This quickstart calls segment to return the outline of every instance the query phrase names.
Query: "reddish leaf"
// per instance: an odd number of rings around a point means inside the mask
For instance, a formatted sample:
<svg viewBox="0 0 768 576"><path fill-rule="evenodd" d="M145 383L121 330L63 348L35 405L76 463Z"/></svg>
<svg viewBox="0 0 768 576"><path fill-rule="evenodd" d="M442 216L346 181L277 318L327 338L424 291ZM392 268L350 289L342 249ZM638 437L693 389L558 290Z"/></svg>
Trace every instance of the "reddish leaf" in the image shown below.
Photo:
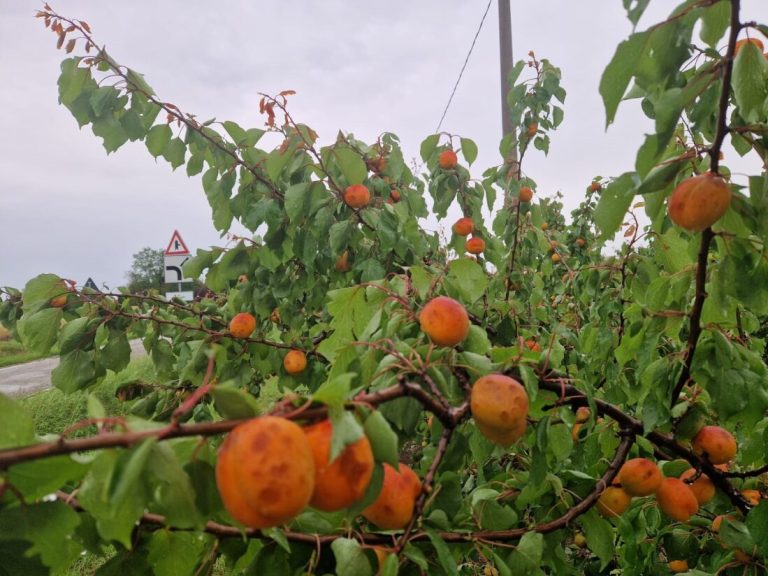
<svg viewBox="0 0 768 576"><path fill-rule="evenodd" d="M87 22L80 20L79 23L83 29L90 33L91 31L90 27L87 23Z"/></svg>
<svg viewBox="0 0 768 576"><path fill-rule="evenodd" d="M64 41L66 37L66 34L62 32L59 35L57 43L57 49L60 49L63 45Z"/></svg>
<svg viewBox="0 0 768 576"><path fill-rule="evenodd" d="M259 106L260 114L264 114L265 108L265 99L263 96L260 101Z"/></svg>
<svg viewBox="0 0 768 576"><path fill-rule="evenodd" d="M284 97L296 94L296 91L292 90L284 90L279 93L279 95Z"/></svg>
<svg viewBox="0 0 768 576"><path fill-rule="evenodd" d="M74 39L70 39L66 46L66 53L70 53L74 50L76 43L77 38L72 38Z"/></svg>
<svg viewBox="0 0 768 576"><path fill-rule="evenodd" d="M72 25L70 25L65 31L65 33L68 33L76 30L76 26Z"/></svg>

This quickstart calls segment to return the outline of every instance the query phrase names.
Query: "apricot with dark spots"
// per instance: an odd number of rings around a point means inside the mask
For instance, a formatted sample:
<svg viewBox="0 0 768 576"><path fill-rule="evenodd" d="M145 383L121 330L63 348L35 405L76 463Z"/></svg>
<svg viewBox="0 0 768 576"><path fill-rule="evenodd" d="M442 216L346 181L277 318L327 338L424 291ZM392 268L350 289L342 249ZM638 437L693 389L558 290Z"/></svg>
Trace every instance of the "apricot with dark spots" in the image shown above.
<svg viewBox="0 0 768 576"><path fill-rule="evenodd" d="M381 529L392 530L405 528L413 515L416 500L421 491L421 482L418 476L405 464L399 463L399 471L384 463L384 477L381 491L375 502L363 510L363 516Z"/></svg>
<svg viewBox="0 0 768 576"><path fill-rule="evenodd" d="M502 374L490 374L477 379L472 388L470 398L470 408L478 430L488 439L503 446L509 446L518 440L524 433L526 428L529 402L525 388L518 382L512 378Z"/></svg>
<svg viewBox="0 0 768 576"><path fill-rule="evenodd" d="M621 468L618 475L619 481L626 492L631 496L647 496L656 492L663 479L661 472L655 463L645 458L633 458L625 462Z"/></svg>

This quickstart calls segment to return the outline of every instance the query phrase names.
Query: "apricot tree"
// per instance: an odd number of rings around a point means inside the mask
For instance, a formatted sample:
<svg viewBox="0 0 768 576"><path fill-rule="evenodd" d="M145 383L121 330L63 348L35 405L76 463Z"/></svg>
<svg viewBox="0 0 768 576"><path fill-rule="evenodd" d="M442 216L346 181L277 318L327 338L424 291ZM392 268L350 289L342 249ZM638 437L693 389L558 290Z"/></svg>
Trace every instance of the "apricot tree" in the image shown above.
<svg viewBox="0 0 768 576"><path fill-rule="evenodd" d="M46 352L57 343L61 359L51 382L65 392L87 389L130 363L129 338L141 338L158 377L126 405L128 416L109 415L94 396L88 402L90 418L75 426L87 436L38 437L31 419L14 401L0 395L0 574L59 574L83 552L106 558L96 574L198 575L203 574L647 574L688 571L692 574L761 574L767 569L768 529L765 476L768 471L768 370L764 361L768 287L765 241L768 236L768 61L752 38L768 34L768 27L743 16L739 0L685 0L664 21L636 30L648 1L624 4L635 31L618 47L599 84L610 125L622 99L637 99L656 127L637 152L634 171L585 183L585 199L567 221L557 198L543 193L523 168L527 153L549 150L551 135L564 118L560 70L532 54L513 69L509 95L514 124L525 129L501 141L502 158L518 157L472 176L478 146L468 138L447 134L428 135L420 147L424 173L411 171L395 134L384 133L371 144L344 133L326 145L288 110L292 90L260 99L265 126L247 129L232 121L203 121L156 94L144 78L99 47L87 23L58 14L47 3L37 15L67 53L58 83L60 102L112 152L130 140L144 142L150 155L201 179L216 228L226 235L235 219L252 233L224 247L198 251L184 273L204 276L212 294L191 304L153 294L99 293L45 273L29 281L23 290L3 289L0 319L33 351ZM446 242L420 225L427 216L442 221L455 203L465 219ZM741 155L760 160L752 175L732 175L720 155L726 141ZM605 242L623 230L624 243L612 253L602 251ZM280 140L275 147L259 146L266 136Z"/></svg>

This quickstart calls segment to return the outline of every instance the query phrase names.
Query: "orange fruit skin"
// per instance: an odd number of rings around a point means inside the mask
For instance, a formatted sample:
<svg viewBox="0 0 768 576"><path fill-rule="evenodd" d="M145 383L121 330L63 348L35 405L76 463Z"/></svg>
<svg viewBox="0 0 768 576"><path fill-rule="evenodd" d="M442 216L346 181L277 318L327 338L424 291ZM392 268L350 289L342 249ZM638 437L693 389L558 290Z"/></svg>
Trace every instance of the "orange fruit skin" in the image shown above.
<svg viewBox="0 0 768 576"><path fill-rule="evenodd" d="M698 511L699 504L692 490L680 478L663 478L663 480L656 493L656 497L659 508L668 516L678 521L685 522Z"/></svg>
<svg viewBox="0 0 768 576"><path fill-rule="evenodd" d="M440 168L445 170L452 169L456 167L458 163L458 159L456 153L452 150L445 150L440 153L438 161Z"/></svg>
<svg viewBox="0 0 768 576"><path fill-rule="evenodd" d="M522 202L527 203L531 201L533 197L533 190L529 187L525 186L520 188L519 195L519 201Z"/></svg>
<svg viewBox="0 0 768 576"><path fill-rule="evenodd" d="M313 453L315 468L315 487L309 503L314 507L324 511L336 511L350 506L363 498L371 480L374 468L374 458L370 444L366 436L347 446L335 460L329 462L331 448L332 426L330 420L324 420L304 428Z"/></svg>
<svg viewBox="0 0 768 576"><path fill-rule="evenodd" d="M760 492L757 490L751 489L741 490L741 494L747 501L752 506L758 506L762 497Z"/></svg>
<svg viewBox="0 0 768 576"><path fill-rule="evenodd" d="M591 414L591 409L585 406L577 408L576 415L576 423L584 423L589 420Z"/></svg>
<svg viewBox="0 0 768 576"><path fill-rule="evenodd" d="M538 125L536 122L532 122L527 126L527 130L526 132L529 137L532 137L537 133L538 129Z"/></svg>
<svg viewBox="0 0 768 576"><path fill-rule="evenodd" d="M517 380L502 374L490 374L478 378L472 387L470 397L470 409L478 430L489 440L503 446L509 446L515 442L525 433L529 406L529 399L524 387Z"/></svg>
<svg viewBox="0 0 768 576"><path fill-rule="evenodd" d="M700 506L704 505L713 499L717 490L710 478L706 474L701 474L695 481L690 484L686 483L693 493L697 500ZM679 478L684 481L693 477L697 472L693 469L688 469Z"/></svg>
<svg viewBox="0 0 768 576"><path fill-rule="evenodd" d="M337 259L334 267L336 271L341 272L348 272L351 268L349 261L349 250L345 250Z"/></svg>
<svg viewBox="0 0 768 576"><path fill-rule="evenodd" d="M623 488L615 486L610 486L603 491L596 504L599 513L605 517L612 517L620 515L631 505L631 497Z"/></svg>
<svg viewBox="0 0 768 576"><path fill-rule="evenodd" d="M65 306L67 302L67 294L61 294L63 295L56 296L51 299L49 303L51 307L56 308L61 308Z"/></svg>
<svg viewBox="0 0 768 576"><path fill-rule="evenodd" d="M723 519L727 518L730 522L737 518L733 515L727 514L729 515L719 515L714 518L712 522L711 529L712 533L719 533L719 529L722 523Z"/></svg>
<svg viewBox="0 0 768 576"><path fill-rule="evenodd" d="M307 365L307 361L306 354L300 350L291 350L284 356L283 363L284 367L287 373L293 375L298 374L304 371Z"/></svg>
<svg viewBox="0 0 768 576"><path fill-rule="evenodd" d="M577 246L582 247L586 244L586 241L584 239L579 237L579 238L576 239L575 242Z"/></svg>
<svg viewBox="0 0 768 576"><path fill-rule="evenodd" d="M735 50L734 55L738 54L743 46L749 43L755 45L761 52L764 50L764 46L763 42L759 39L755 38L747 38L736 41Z"/></svg>
<svg viewBox="0 0 768 576"><path fill-rule="evenodd" d="M485 249L485 244L484 240L478 237L472 237L465 242L465 248L468 253L473 254L481 254Z"/></svg>
<svg viewBox="0 0 768 576"><path fill-rule="evenodd" d="M453 346L464 340L468 333L470 324L468 315L463 305L451 298L444 296L439 296L429 301L422 310L419 316L420 327L429 337L431 341L440 346Z"/></svg>
<svg viewBox="0 0 768 576"><path fill-rule="evenodd" d="M625 462L618 473L618 478L625 491L631 496L647 496L656 492L660 485L663 479L661 472L655 463L645 458L633 458Z"/></svg>
<svg viewBox="0 0 768 576"><path fill-rule="evenodd" d="M735 456L737 449L737 444L735 438L726 430L717 426L703 426L692 440L692 448L695 453L700 456L705 457L713 464L723 464L728 462Z"/></svg>
<svg viewBox="0 0 768 576"><path fill-rule="evenodd" d="M725 180L721 177L710 172L691 177L680 183L673 191L668 201L668 213L671 220L677 225L689 231L701 231L712 225L727 211L731 200L731 192Z"/></svg>
<svg viewBox="0 0 768 576"><path fill-rule="evenodd" d="M525 346L530 350L534 352L540 353L541 351L541 347L539 343L532 339L530 339L525 341Z"/></svg>
<svg viewBox="0 0 768 576"><path fill-rule="evenodd" d="M558 263L561 261L561 257L560 254L556 253L554 253L551 255L551 259L553 263Z"/></svg>
<svg viewBox="0 0 768 576"><path fill-rule="evenodd" d="M592 182L590 185L590 191L594 192L599 191L602 187L602 185L598 182Z"/></svg>
<svg viewBox="0 0 768 576"><path fill-rule="evenodd" d="M362 515L368 520L382 529L393 530L405 528L412 517L416 500L421 491L421 482L418 476L407 465L400 463L398 472L390 464L383 464L384 472L384 477L381 491L375 502L363 510Z"/></svg>
<svg viewBox="0 0 768 576"><path fill-rule="evenodd" d="M308 504L314 488L315 468L311 447L301 427L286 419L270 416L253 419L233 429L220 447L216 465L216 482L225 507L232 517L244 525L258 529L281 525L293 518Z"/></svg>
<svg viewBox="0 0 768 576"><path fill-rule="evenodd" d="M245 312L236 315L232 318L229 324L229 332L233 337L242 339L247 338L252 334L256 326L256 322L255 318L252 314Z"/></svg>
<svg viewBox="0 0 768 576"><path fill-rule="evenodd" d="M399 202L401 199L401 194L399 190L394 188L390 190L390 199L391 199L393 203Z"/></svg>
<svg viewBox="0 0 768 576"><path fill-rule="evenodd" d="M456 235L463 236L468 236L474 230L473 222L472 218L468 217L464 217L459 219L454 223L453 227L453 231Z"/></svg>
<svg viewBox="0 0 768 576"><path fill-rule="evenodd" d="M343 194L343 198L346 204L352 208L357 209L367 206L370 202L370 190L364 185L360 184L356 184L347 187Z"/></svg>
<svg viewBox="0 0 768 576"><path fill-rule="evenodd" d="M541 230L545 231L548 230L549 226L549 225L547 222L543 222L541 226Z"/></svg>
<svg viewBox="0 0 768 576"><path fill-rule="evenodd" d="M681 559L683 560L673 560L668 562L668 566L671 572L676 573L688 572L689 568L687 560Z"/></svg>

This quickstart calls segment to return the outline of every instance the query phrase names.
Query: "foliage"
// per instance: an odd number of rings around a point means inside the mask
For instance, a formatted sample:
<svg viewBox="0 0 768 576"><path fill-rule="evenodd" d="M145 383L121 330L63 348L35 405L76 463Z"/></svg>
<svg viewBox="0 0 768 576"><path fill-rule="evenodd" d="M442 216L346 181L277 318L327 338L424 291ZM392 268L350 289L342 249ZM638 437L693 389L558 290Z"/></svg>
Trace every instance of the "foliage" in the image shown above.
<svg viewBox="0 0 768 576"><path fill-rule="evenodd" d="M153 249L149 247L144 247L138 253L134 254L131 269L127 274L128 281L127 290L132 293L137 293L152 289L159 289L163 288L165 267L164 262L164 252L160 249Z"/></svg>
<svg viewBox="0 0 768 576"><path fill-rule="evenodd" d="M138 386L123 396L129 416L110 418L100 401L88 401L88 416L100 433L83 438L40 442L28 414L0 395L0 572L38 574L60 571L85 550L97 554L110 544L116 552L96 573L208 574L221 558L233 574L374 574L380 545L392 553L380 567L381 574L667 574L669 560L685 559L696 575L764 573L768 547L768 502L747 502L740 489L765 490L768 370L763 359L768 277L765 261L768 122L768 62L753 43L734 50L740 33L767 34L768 28L741 14L739 0L686 0L665 21L637 30L647 1L624 3L635 31L619 45L599 84L609 126L622 100L637 99L656 127L637 152L634 171L586 184L585 199L567 223L558 198L517 202L520 187L537 187L521 165L528 150L549 151L551 133L564 118L559 69L535 56L517 65L510 92L515 120L526 129L502 142L503 163L472 177L478 147L466 136L429 135L420 147L425 173L411 172L395 135L386 132L370 144L342 132L327 146L289 113L290 90L261 98L264 128L244 128L231 121L201 120L156 95L145 79L97 46L86 23L65 18L46 6L39 14L67 52L85 51L62 62L58 96L82 127L88 124L110 154L129 141L143 141L152 156L201 179L216 228L225 233L236 220L252 233L231 247L199 250L184 272L193 277L203 273L213 294L190 304L139 294L67 290L64 307L51 304L62 291L60 278L42 273L20 291L5 289L0 318L30 349L43 353L58 345L62 361L52 380L64 392L86 391L129 364L128 332L142 338L160 385ZM378 463L365 500L347 511L324 513L308 508L287 525L260 531L239 527L222 507L213 473L222 436L244 419L268 413L306 423L328 416L333 424L332 454L366 435ZM712 479L718 495L688 521L675 521L660 512L653 496L635 498L623 514L605 519L594 506L627 457L654 458L666 476L679 476L690 467ZM523 382L531 405L523 438L507 449L488 442L470 416L468 394L479 376L500 371ZM693 234L674 226L666 213L667 198L682 180L708 170L727 177L733 197L730 208L713 227ZM405 529L382 533L358 514L381 491L381 464L406 460L423 480L413 516ZM419 329L422 306L439 294L457 300L469 311L470 332L456 347L434 346ZM444 218L455 201L487 247L477 259L463 256L465 238L453 235L447 244L421 227L423 217ZM691 449L690 439L707 422L733 432L740 448L729 470L719 469ZM760 159L761 171L744 178L731 174L719 157L726 137L738 153ZM248 338L235 338L226 327L242 311L256 316L256 331ZM370 189L371 204L356 210L343 203L343 190L359 183ZM305 350L310 361L303 373L287 375L281 361L289 349ZM447 149L460 153L458 166L441 169L438 158ZM625 240L613 255L600 250L619 231ZM274 150L258 146L267 132L281 141ZM729 515L715 531L711 519ZM534 77L520 79L527 64ZM641 209L651 224L640 226Z"/></svg>

